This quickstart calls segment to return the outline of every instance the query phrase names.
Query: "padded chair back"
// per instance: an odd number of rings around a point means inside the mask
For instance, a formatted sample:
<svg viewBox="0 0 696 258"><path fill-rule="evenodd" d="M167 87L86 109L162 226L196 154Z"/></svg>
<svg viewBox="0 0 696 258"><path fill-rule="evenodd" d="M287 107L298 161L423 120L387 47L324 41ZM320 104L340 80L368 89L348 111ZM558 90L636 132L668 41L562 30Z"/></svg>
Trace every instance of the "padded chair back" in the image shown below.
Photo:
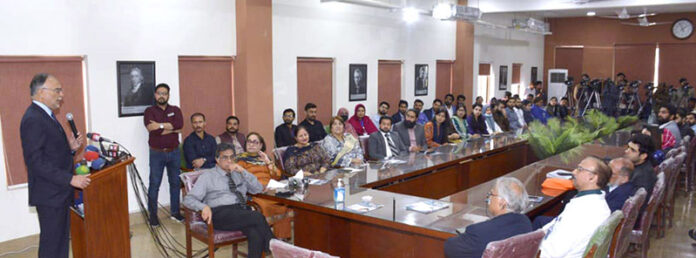
<svg viewBox="0 0 696 258"><path fill-rule="evenodd" d="M660 172L657 177L657 180L653 188L653 190L646 209L642 213L640 227L638 230L643 230L642 237L648 237L648 233L650 228L653 217L658 207L658 204L662 201L665 188L665 172Z"/></svg>
<svg viewBox="0 0 696 258"><path fill-rule="evenodd" d="M609 218L608 218L596 229L587 246L583 257L606 258L613 238L614 233L616 228L624 217L623 212L619 210L612 212Z"/></svg>
<svg viewBox="0 0 696 258"><path fill-rule="evenodd" d="M679 151L679 148L671 148L673 149L669 150L665 156L666 159L671 158L677 155Z"/></svg>
<svg viewBox="0 0 696 258"><path fill-rule="evenodd" d="M273 257L278 258L337 258L337 256L332 256L328 254L318 251L314 251L292 245L276 239L271 239L270 244L270 249Z"/></svg>
<svg viewBox="0 0 696 258"><path fill-rule="evenodd" d="M197 170L199 171L194 171L180 174L180 178L184 188L183 196L186 196L187 193L191 191L192 188L196 182L198 178L205 170ZM203 222L203 220L198 213L194 212L190 212L191 224L193 224L197 222ZM189 210L187 209L187 211L191 211Z"/></svg>
<svg viewBox="0 0 696 258"><path fill-rule="evenodd" d="M369 135L363 135L358 137L361 145L361 147L364 153L364 159L367 160L369 159L368 150L368 145Z"/></svg>
<svg viewBox="0 0 696 258"><path fill-rule="evenodd" d="M509 238L497 241L489 242L486 247L481 258L506 257L536 257L537 252L544 236L545 235L543 229L538 229L538 230L531 232L514 236Z"/></svg>
<svg viewBox="0 0 696 258"><path fill-rule="evenodd" d="M284 154L287 148L287 146L285 146L283 147L275 148L273 151L276 162L276 165L282 169L284 172L285 170L283 156L284 158Z"/></svg>
<svg viewBox="0 0 696 258"><path fill-rule="evenodd" d="M682 152L676 156L667 182L665 195L664 202L670 202L676 189L676 184L678 180L679 173L683 165L687 155L685 152Z"/></svg>
<svg viewBox="0 0 696 258"><path fill-rule="evenodd" d="M633 196L626 200L622 209L624 215L624 219L618 226L613 238L610 257L623 257L630 245L630 235L639 214L640 208L644 203L647 193L644 188L640 188Z"/></svg>

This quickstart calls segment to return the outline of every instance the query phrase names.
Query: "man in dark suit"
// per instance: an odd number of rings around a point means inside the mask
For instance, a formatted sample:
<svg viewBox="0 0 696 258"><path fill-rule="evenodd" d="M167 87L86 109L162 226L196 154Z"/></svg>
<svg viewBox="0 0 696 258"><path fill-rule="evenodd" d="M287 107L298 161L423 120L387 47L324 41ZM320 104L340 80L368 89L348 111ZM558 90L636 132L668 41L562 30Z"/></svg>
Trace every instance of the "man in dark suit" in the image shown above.
<svg viewBox="0 0 696 258"><path fill-rule="evenodd" d="M624 157L630 160L633 164L635 168L629 179L634 185L635 189L643 188L647 191L646 200L641 208L640 213L647 207L647 204L650 199L653 188L657 180L656 175L649 159L655 149L652 139L650 136L643 134L636 134L629 139L628 145L625 151ZM640 219L636 221L639 223Z"/></svg>
<svg viewBox="0 0 696 258"><path fill-rule="evenodd" d="M390 117L385 116L380 118L379 125L380 130L371 134L370 135L368 141L368 153L370 158L374 160L381 160L385 158L397 156L408 153L408 150L402 142L398 133L391 131L392 122Z"/></svg>
<svg viewBox="0 0 696 258"><path fill-rule="evenodd" d="M399 122L404 120L406 111L407 111L408 107L408 102L405 100L400 100L398 105L398 109L396 113L392 115L392 122L395 124Z"/></svg>
<svg viewBox="0 0 696 258"><path fill-rule="evenodd" d="M633 164L630 160L620 157L622 158L615 158L609 162L609 166L612 170L612 174L609 182L607 186L607 193L605 197L606 200L611 212L622 209L625 202L629 197L633 195L635 191L633 183L629 181L632 172L634 168Z"/></svg>
<svg viewBox="0 0 696 258"><path fill-rule="evenodd" d="M510 177L502 177L497 179L486 200L488 212L492 215L492 219L467 226L464 233L446 240L444 247L445 257L481 257L486 247L489 242L501 240L520 234L527 233L532 231L532 226L530 221L527 216L521 213L527 206L528 195L523 184L518 179Z"/></svg>
<svg viewBox="0 0 696 258"><path fill-rule="evenodd" d="M425 139L424 131L424 127L416 122L417 118L416 111L411 109L406 112L405 120L397 123L393 127L393 131L397 133L400 137L402 142L409 151L413 152L420 151L427 148L427 143Z"/></svg>
<svg viewBox="0 0 696 258"><path fill-rule="evenodd" d="M24 160L27 168L28 178L29 205L36 207L40 226L39 257L68 257L69 251L69 208L73 200L73 187L83 189L89 185L90 181L89 177L85 175L73 175L73 155L84 142L84 137L80 134L76 140L72 136L69 141L60 123L54 115L54 111L60 108L63 95L63 89L61 84L54 76L42 73L34 76L30 84L30 92L33 103L27 108L20 124L20 134Z"/></svg>

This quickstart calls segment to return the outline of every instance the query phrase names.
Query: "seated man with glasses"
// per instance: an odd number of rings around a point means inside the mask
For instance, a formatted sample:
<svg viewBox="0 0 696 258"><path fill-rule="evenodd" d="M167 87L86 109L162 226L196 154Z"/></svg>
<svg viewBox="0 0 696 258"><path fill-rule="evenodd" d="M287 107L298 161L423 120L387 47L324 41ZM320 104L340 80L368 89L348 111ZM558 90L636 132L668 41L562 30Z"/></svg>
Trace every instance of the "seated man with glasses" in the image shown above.
<svg viewBox="0 0 696 258"><path fill-rule="evenodd" d="M611 169L599 158L590 156L583 159L573 172L573 184L578 191L574 198L567 204L561 214L543 227L546 234L540 246L541 257L581 257L588 243L594 232L610 215L610 210L605 199L602 189L606 187L611 175Z"/></svg>
<svg viewBox="0 0 696 258"><path fill-rule="evenodd" d="M261 257L262 251L269 251L269 242L273 235L263 215L256 211L252 211L246 203L247 199L246 192L254 194L263 191L263 186L254 175L248 172L235 162L234 147L226 143L222 143L217 146L216 159L217 165L213 168L205 170L200 176L190 192L185 196L184 201L185 206L196 211L201 211L202 218L208 223L212 222L215 230L235 231L240 230L248 237L248 251L249 257Z"/></svg>
<svg viewBox="0 0 696 258"><path fill-rule="evenodd" d="M489 220L467 226L465 232L455 237L449 238L445 243L444 249L446 257L481 257L486 247L489 242L496 241L532 231L532 226L528 217L522 213L527 206L528 200L528 195L524 186L518 179L510 177L501 177L496 180L494 185L486 197L487 211L493 217Z"/></svg>

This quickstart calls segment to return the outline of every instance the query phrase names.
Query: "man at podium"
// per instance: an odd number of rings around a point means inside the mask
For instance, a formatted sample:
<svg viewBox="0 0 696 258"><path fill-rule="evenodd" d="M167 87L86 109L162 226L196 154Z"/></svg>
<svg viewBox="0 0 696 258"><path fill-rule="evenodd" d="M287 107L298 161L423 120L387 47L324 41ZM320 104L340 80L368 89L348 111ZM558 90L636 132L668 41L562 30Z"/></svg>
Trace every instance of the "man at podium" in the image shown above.
<svg viewBox="0 0 696 258"><path fill-rule="evenodd" d="M20 134L24 160L27 168L28 176L29 205L36 207L40 226L39 257L69 257L69 240L70 226L69 207L73 200L73 187L83 189L89 185L90 179L84 175L73 175L72 171L74 154L84 142L84 137L80 134L76 139L71 136L69 140L60 123L56 118L54 111L60 108L63 97L63 89L61 83L52 75L42 73L34 76L30 84L30 93L32 102L23 115L20 126Z"/></svg>

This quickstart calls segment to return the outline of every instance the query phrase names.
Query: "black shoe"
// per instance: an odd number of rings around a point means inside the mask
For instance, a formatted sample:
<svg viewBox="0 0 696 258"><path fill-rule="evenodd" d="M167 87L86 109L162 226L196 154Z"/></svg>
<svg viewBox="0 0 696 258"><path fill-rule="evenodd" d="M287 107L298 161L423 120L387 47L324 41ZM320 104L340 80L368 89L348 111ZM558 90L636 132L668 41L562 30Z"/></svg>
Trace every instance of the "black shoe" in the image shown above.
<svg viewBox="0 0 696 258"><path fill-rule="evenodd" d="M181 214L174 214L170 216L170 220L171 219L178 222L182 223L186 220L185 219Z"/></svg>
<svg viewBox="0 0 696 258"><path fill-rule="evenodd" d="M152 227L158 227L160 226L160 222L159 222L158 218L151 218L149 222L149 225Z"/></svg>
<svg viewBox="0 0 696 258"><path fill-rule="evenodd" d="M694 229L690 229L688 232L688 235L694 240L696 240L696 234L695 234L696 232L694 232Z"/></svg>

